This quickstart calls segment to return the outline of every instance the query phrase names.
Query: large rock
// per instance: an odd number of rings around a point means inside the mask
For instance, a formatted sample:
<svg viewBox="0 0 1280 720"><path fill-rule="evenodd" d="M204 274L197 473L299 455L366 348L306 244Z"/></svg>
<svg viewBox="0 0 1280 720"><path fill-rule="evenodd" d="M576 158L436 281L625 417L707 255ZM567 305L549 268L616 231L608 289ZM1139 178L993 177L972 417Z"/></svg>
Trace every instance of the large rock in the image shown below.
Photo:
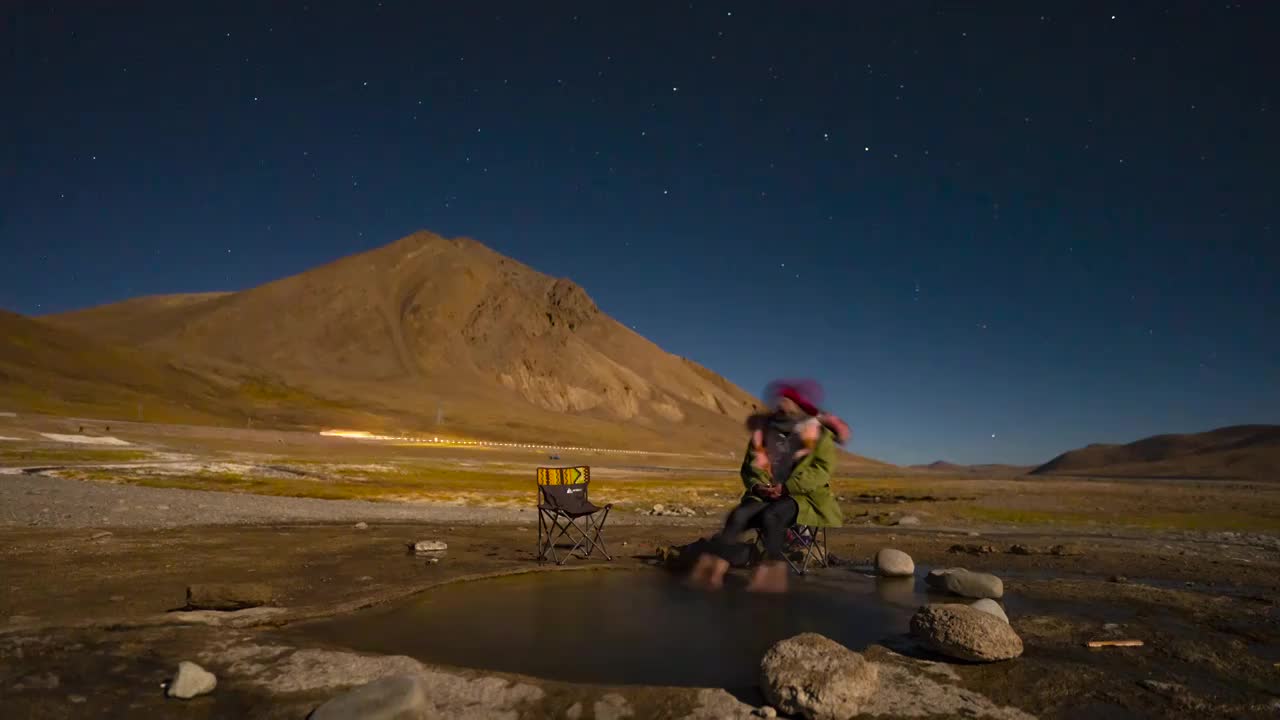
<svg viewBox="0 0 1280 720"><path fill-rule="evenodd" d="M237 610L272 604L273 592L269 586L259 583L207 583L190 585L187 589L187 608L195 610Z"/></svg>
<svg viewBox="0 0 1280 720"><path fill-rule="evenodd" d="M930 649L943 655L962 660L988 662L1009 659L1020 656L1024 648L1021 639L1009 624L990 614L966 605L954 604L931 604L920 609L910 620L911 634Z"/></svg>
<svg viewBox="0 0 1280 720"><path fill-rule="evenodd" d="M904 552L890 548L882 548L875 557L875 567L880 575L888 577L906 577L914 575L914 563L911 557Z"/></svg>
<svg viewBox="0 0 1280 720"><path fill-rule="evenodd" d="M990 598L999 600L1003 595L1003 584L1000 578L990 574L974 572L961 568L948 568L932 570L926 578L926 582L931 588L974 599Z"/></svg>
<svg viewBox="0 0 1280 720"><path fill-rule="evenodd" d="M970 607L980 610L1000 619L1006 623L1010 622L1001 605L993 600L984 598L971 603Z"/></svg>
<svg viewBox="0 0 1280 720"><path fill-rule="evenodd" d="M385 677L366 684L331 699L320 706L309 716L309 720L418 720L424 717L429 709L426 691L421 677L413 674L399 674Z"/></svg>
<svg viewBox="0 0 1280 720"><path fill-rule="evenodd" d="M216 676L195 663L187 661L183 661L179 663L177 672L166 689L166 694L170 697L181 699L190 699L213 691L217 683Z"/></svg>
<svg viewBox="0 0 1280 720"><path fill-rule="evenodd" d="M859 715L863 705L878 689L877 665L866 662L862 656L827 638L813 633L805 633L779 642L768 651L761 662L761 688L767 700L782 714L797 715L812 720L843 720Z"/></svg>

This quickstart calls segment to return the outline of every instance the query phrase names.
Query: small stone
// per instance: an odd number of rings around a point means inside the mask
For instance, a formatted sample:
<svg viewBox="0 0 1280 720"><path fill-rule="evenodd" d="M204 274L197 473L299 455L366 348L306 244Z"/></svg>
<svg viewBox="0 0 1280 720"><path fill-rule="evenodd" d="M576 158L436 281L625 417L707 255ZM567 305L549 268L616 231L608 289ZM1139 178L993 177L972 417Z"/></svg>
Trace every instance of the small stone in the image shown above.
<svg viewBox="0 0 1280 720"><path fill-rule="evenodd" d="M952 594L975 599L987 598L998 599L1003 596L1003 584L1000 578L990 574L973 572L963 568L934 569L926 577L927 585L936 590L943 590Z"/></svg>
<svg viewBox="0 0 1280 720"><path fill-rule="evenodd" d="M436 540L423 540L415 543L413 549L415 553L420 553L441 552L446 551L448 547L445 542Z"/></svg>
<svg viewBox="0 0 1280 720"><path fill-rule="evenodd" d="M1050 554L1057 556L1079 556L1084 554L1083 548L1077 545L1071 544L1059 544L1052 546L1049 550Z"/></svg>
<svg viewBox="0 0 1280 720"><path fill-rule="evenodd" d="M438 564L441 560L437 557L430 557L426 559L426 563L430 565Z"/></svg>
<svg viewBox="0 0 1280 720"><path fill-rule="evenodd" d="M766 699L781 713L803 717L812 720L841 720L859 715L868 701L877 691L879 684L878 665L868 662L859 654L821 635L805 633L781 641L770 648L761 662L761 688Z"/></svg>
<svg viewBox="0 0 1280 720"><path fill-rule="evenodd" d="M576 702L565 711L565 718L568 720L579 720L583 711L583 706L581 702Z"/></svg>
<svg viewBox="0 0 1280 720"><path fill-rule="evenodd" d="M68 695L68 701L74 704L82 704L88 701L86 696L80 695Z"/></svg>
<svg viewBox="0 0 1280 720"><path fill-rule="evenodd" d="M1107 631L1114 631L1120 629L1120 624L1112 622L1103 624L1103 629Z"/></svg>
<svg viewBox="0 0 1280 720"><path fill-rule="evenodd" d="M980 537L982 533L975 531L971 531L966 534L970 537Z"/></svg>
<svg viewBox="0 0 1280 720"><path fill-rule="evenodd" d="M188 661L179 662L177 673L168 686L166 693L169 697L181 699L189 699L212 692L216 688L217 681L215 676L198 665Z"/></svg>
<svg viewBox="0 0 1280 720"><path fill-rule="evenodd" d="M1108 578L1109 582L1115 583L1119 583L1123 584L1128 582L1128 577L1121 575L1113 575Z"/></svg>
<svg viewBox="0 0 1280 720"><path fill-rule="evenodd" d="M1030 555L1035 554L1031 547L1020 544L1015 544L1010 547L1008 552L1011 554L1024 555Z"/></svg>
<svg viewBox="0 0 1280 720"><path fill-rule="evenodd" d="M191 585L187 589L187 609L200 610L234 610L269 605L273 599L273 592L269 586L259 583L208 583Z"/></svg>
<svg viewBox="0 0 1280 720"><path fill-rule="evenodd" d="M765 718L776 718L778 712L771 706L766 705L758 708L753 713L755 716Z"/></svg>
<svg viewBox="0 0 1280 720"><path fill-rule="evenodd" d="M991 599L985 598L972 602L969 606L992 615L1002 620L1007 624L1009 620L1006 614L1000 604Z"/></svg>
<svg viewBox="0 0 1280 720"><path fill-rule="evenodd" d="M910 633L931 650L952 658L970 661L988 662L1010 659L1022 655L1023 647L1021 639L1008 623L986 612L966 605L954 604L931 604L920 609L910 620Z"/></svg>
<svg viewBox="0 0 1280 720"><path fill-rule="evenodd" d="M112 602L123 602L126 598L122 595L113 595L108 599Z"/></svg>
<svg viewBox="0 0 1280 720"><path fill-rule="evenodd" d="M369 576L365 575L367 576L362 576L358 578L359 581L364 582L369 582L375 579L371 576Z"/></svg>
<svg viewBox="0 0 1280 720"><path fill-rule="evenodd" d="M356 523L353 527L358 530L367 530L369 526L366 522L362 521Z"/></svg>
<svg viewBox="0 0 1280 720"><path fill-rule="evenodd" d="M904 552L890 548L882 548L876 555L874 560L876 569L880 575L887 577L909 577L914 575L914 563L912 558Z"/></svg>
<svg viewBox="0 0 1280 720"><path fill-rule="evenodd" d="M911 515L905 515L897 520L896 525L903 526L913 526L920 525L921 521L918 517Z"/></svg>
<svg viewBox="0 0 1280 720"><path fill-rule="evenodd" d="M406 720L423 717L429 709L426 690L422 679L416 675L401 674L387 676L371 682L332 698L314 710L309 720L348 720L358 718L362 720Z"/></svg>
<svg viewBox="0 0 1280 720"><path fill-rule="evenodd" d="M92 541L95 541L105 539L113 536L113 533L109 531L103 531L92 534L89 539Z"/></svg>

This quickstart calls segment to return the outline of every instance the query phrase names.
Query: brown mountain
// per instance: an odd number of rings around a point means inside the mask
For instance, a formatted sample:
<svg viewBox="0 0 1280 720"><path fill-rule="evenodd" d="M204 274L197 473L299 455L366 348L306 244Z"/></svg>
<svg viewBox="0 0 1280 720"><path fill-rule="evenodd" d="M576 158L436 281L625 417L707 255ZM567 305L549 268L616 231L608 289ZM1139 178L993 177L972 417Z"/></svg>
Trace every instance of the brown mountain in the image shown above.
<svg viewBox="0 0 1280 720"><path fill-rule="evenodd" d="M583 289L569 280L549 277L469 239L447 239L422 231L385 246L242 292L146 297L46 318L51 324L107 342L179 359L201 374L286 386L338 407L359 409L409 429L501 439L578 443L657 450L737 449L743 440L742 421L757 402L752 396L704 367L666 352L600 311ZM324 424L327 412L313 407L312 423Z"/></svg>
<svg viewBox="0 0 1280 720"><path fill-rule="evenodd" d="M1095 444L1065 453L1034 470L1032 474L1053 475L1084 475L1112 477L1217 478L1225 479L1280 480L1280 425L1243 425L1222 428L1202 433L1157 435L1124 445Z"/></svg>
<svg viewBox="0 0 1280 720"><path fill-rule="evenodd" d="M910 466L911 469L931 472L961 474L1008 475L1018 475L1028 473L1035 466L1020 466L1004 464L986 464L964 465L941 460L927 464Z"/></svg>

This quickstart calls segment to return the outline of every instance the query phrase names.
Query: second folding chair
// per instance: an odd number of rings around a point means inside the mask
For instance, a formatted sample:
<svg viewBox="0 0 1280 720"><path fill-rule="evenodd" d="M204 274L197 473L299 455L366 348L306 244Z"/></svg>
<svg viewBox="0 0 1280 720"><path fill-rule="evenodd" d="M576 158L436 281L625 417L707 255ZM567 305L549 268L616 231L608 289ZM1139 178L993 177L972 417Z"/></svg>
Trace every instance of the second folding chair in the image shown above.
<svg viewBox="0 0 1280 720"><path fill-rule="evenodd" d="M606 560L612 560L604 543L603 529L612 505L596 506L589 499L590 468L585 466L557 468L537 468L537 505L539 520L537 547L537 560L542 561L549 559L562 565L575 553L586 559L598 551ZM561 553L557 545L562 539L572 543L567 552Z"/></svg>

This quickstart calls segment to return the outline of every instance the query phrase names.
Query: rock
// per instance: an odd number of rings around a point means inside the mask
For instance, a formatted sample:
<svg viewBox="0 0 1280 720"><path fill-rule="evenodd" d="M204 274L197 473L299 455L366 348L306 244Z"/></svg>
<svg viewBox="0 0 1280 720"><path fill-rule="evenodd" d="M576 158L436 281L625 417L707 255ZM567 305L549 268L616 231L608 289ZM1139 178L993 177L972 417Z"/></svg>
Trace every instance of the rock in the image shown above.
<svg viewBox="0 0 1280 720"><path fill-rule="evenodd" d="M414 553L424 553L441 552L446 551L448 547L445 542L436 540L425 540L416 542L413 546Z"/></svg>
<svg viewBox="0 0 1280 720"><path fill-rule="evenodd" d="M1108 578L1108 582L1124 584L1128 582L1128 577L1121 575L1113 575Z"/></svg>
<svg viewBox="0 0 1280 720"><path fill-rule="evenodd" d="M1007 624L1009 621L1007 616L1000 604L991 599L984 598L971 603L969 606L992 615L1002 620Z"/></svg>
<svg viewBox="0 0 1280 720"><path fill-rule="evenodd" d="M898 519L895 524L901 526L918 526L921 522L918 517L911 515L905 515Z"/></svg>
<svg viewBox="0 0 1280 720"><path fill-rule="evenodd" d="M593 706L594 720L619 720L633 716L634 713L626 698L616 693L612 693L602 696Z"/></svg>
<svg viewBox="0 0 1280 720"><path fill-rule="evenodd" d="M207 671L197 664L187 661L181 661L176 674L170 682L166 690L167 697L182 699L189 699L212 692L215 688L217 683L215 675Z"/></svg>
<svg viewBox="0 0 1280 720"><path fill-rule="evenodd" d="M583 706L581 702L576 702L565 711L565 718L568 720L579 720L583 711Z"/></svg>
<svg viewBox="0 0 1280 720"><path fill-rule="evenodd" d="M753 714L759 717L766 718L775 718L777 715L777 711L771 706L766 705L757 709Z"/></svg>
<svg viewBox="0 0 1280 720"><path fill-rule="evenodd" d="M989 554L997 552L994 546L982 544L957 544L950 546L949 551L951 553L985 554Z"/></svg>
<svg viewBox="0 0 1280 720"><path fill-rule="evenodd" d="M362 576L358 578L359 581L364 582L369 582L375 579L371 576L369 576L365 575L367 576Z"/></svg>
<svg viewBox="0 0 1280 720"><path fill-rule="evenodd" d="M427 696L422 679L418 675L406 674L396 674L375 680L333 698L321 705L309 716L310 720L345 720L358 718L362 720L415 720L423 716L428 708Z"/></svg>
<svg viewBox="0 0 1280 720"><path fill-rule="evenodd" d="M82 704L87 702L87 697L82 695L77 695L73 694L68 696L68 701L74 704Z"/></svg>
<svg viewBox="0 0 1280 720"><path fill-rule="evenodd" d="M95 541L105 539L113 536L113 533L109 531L103 531L92 534L89 539L92 541Z"/></svg>
<svg viewBox="0 0 1280 720"><path fill-rule="evenodd" d="M986 612L969 606L957 604L931 604L920 609L910 620L910 633L930 649L943 655L962 660L988 662L1009 659L1019 656L1024 651L1021 639L1009 624Z"/></svg>
<svg viewBox="0 0 1280 720"><path fill-rule="evenodd" d="M987 598L998 599L1003 596L1003 584L1000 578L990 574L973 572L963 568L933 569L925 579L929 587L965 597L977 599Z"/></svg>
<svg viewBox="0 0 1280 720"><path fill-rule="evenodd" d="M431 565L438 564L441 560L437 557L430 557L426 559L426 564Z"/></svg>
<svg viewBox="0 0 1280 720"><path fill-rule="evenodd" d="M975 531L971 531L966 534L971 537L980 537L982 533Z"/></svg>
<svg viewBox="0 0 1280 720"><path fill-rule="evenodd" d="M270 587L261 583L207 583L191 585L187 587L187 608L195 610L234 610L269 605L274 598Z"/></svg>
<svg viewBox="0 0 1280 720"><path fill-rule="evenodd" d="M358 530L365 530L369 527L367 523L363 521L356 523L353 527Z"/></svg>
<svg viewBox="0 0 1280 720"><path fill-rule="evenodd" d="M914 575L914 563L911 557L904 552L890 548L883 548L876 554L874 562L877 570L880 575L888 577L908 577Z"/></svg>
<svg viewBox="0 0 1280 720"><path fill-rule="evenodd" d="M823 636L813 633L806 633L778 642L768 651L761 662L761 688L766 699L782 714L803 716L809 720L841 720L859 715L865 702L872 697L878 688L877 665L868 662L859 654Z"/></svg>
<svg viewBox="0 0 1280 720"><path fill-rule="evenodd" d="M655 504L652 508L651 512L655 515L660 515L664 513L666 509L663 504Z"/></svg>
<svg viewBox="0 0 1280 720"><path fill-rule="evenodd" d="M1008 551L1010 554L1025 555L1031 555L1036 554L1032 548L1021 544L1015 544L1010 547Z"/></svg>
<svg viewBox="0 0 1280 720"><path fill-rule="evenodd" d="M1049 549L1049 553L1056 556L1080 556L1084 554L1083 548L1077 545L1071 544L1059 544L1053 546Z"/></svg>

